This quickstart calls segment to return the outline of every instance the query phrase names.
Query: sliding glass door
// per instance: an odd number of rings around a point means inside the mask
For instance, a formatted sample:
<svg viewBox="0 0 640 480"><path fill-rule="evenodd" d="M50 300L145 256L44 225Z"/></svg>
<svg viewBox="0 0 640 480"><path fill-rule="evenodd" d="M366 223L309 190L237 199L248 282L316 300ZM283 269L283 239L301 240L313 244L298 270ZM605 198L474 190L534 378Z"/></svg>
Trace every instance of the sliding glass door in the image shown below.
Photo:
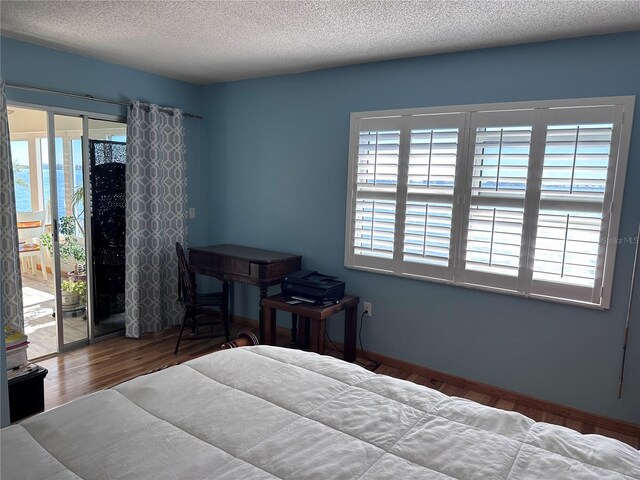
<svg viewBox="0 0 640 480"><path fill-rule="evenodd" d="M93 220L91 202L101 202L103 212L118 195L122 198L122 207L109 221L124 223L124 191L118 192L103 188L98 198L93 194L89 152L91 143L96 140L117 145L123 156L126 137L126 124L113 118L94 119L85 114L73 112L56 112L33 108L10 106L9 120L15 184L23 290L25 329L30 341L28 354L31 359L85 345L92 339L124 330L124 302L122 296L122 313L115 307L110 310L109 315L96 315L96 297L101 290L112 289L113 274L100 284L95 281L96 276L104 272L104 264L95 264L92 231ZM111 250L112 254L124 258L124 244L121 251Z"/></svg>

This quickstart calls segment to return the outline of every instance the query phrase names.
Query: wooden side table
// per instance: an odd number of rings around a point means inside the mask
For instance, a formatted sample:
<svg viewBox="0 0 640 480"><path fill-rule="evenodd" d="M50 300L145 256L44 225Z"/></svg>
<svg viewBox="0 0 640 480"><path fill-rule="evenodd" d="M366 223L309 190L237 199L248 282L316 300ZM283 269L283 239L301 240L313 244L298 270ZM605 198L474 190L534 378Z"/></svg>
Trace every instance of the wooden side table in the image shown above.
<svg viewBox="0 0 640 480"><path fill-rule="evenodd" d="M356 357L357 309L359 297L346 294L337 304L326 307L304 303L292 305L287 303L288 297L279 294L262 299L262 305L264 309L264 344L275 345L276 335L276 310L281 310L298 316L300 320L300 326L298 330L298 345L304 345L306 336L306 323L308 318L311 324L311 341L310 350L320 354L324 353L324 336L326 319L341 311L345 310L344 351L344 361L354 362Z"/></svg>

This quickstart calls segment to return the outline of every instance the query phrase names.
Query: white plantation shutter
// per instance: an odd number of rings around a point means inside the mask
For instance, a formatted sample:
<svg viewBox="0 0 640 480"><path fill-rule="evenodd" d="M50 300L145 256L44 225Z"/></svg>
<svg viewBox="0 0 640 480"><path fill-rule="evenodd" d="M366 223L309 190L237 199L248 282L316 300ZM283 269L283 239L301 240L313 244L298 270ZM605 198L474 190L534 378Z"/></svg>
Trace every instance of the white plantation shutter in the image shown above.
<svg viewBox="0 0 640 480"><path fill-rule="evenodd" d="M352 114L345 266L510 293L604 308L609 306L634 103L634 97L605 98L420 109Z"/></svg>
<svg viewBox="0 0 640 480"><path fill-rule="evenodd" d="M358 134L357 153L357 165L355 177L355 191L353 255L371 257L380 261L371 263L383 267L384 261L393 259L396 216L396 203L400 149L400 118L386 118L382 119L366 119L361 122Z"/></svg>
<svg viewBox="0 0 640 480"><path fill-rule="evenodd" d="M464 127L465 114L457 114L413 116L410 120L405 217L404 233L402 238L403 256L403 270L415 274L434 275L440 278L452 278L451 248L454 208L454 190L456 181L457 161L461 154L460 134Z"/></svg>
<svg viewBox="0 0 640 480"><path fill-rule="evenodd" d="M612 183L606 181L615 174L617 148L613 148L616 108L612 106L583 108L567 108L551 110L548 115L540 191L540 207L538 216L532 276L532 292L544 295L561 295L587 302L599 303L603 284L604 256L606 252L606 239L609 223L609 205L611 201Z"/></svg>
<svg viewBox="0 0 640 480"><path fill-rule="evenodd" d="M519 271L526 188L530 156L533 119L533 110L512 112L482 112L472 115L472 128L471 143L473 147L473 156L470 163L470 181L468 186L469 208L467 228L464 282L502 288L515 289Z"/></svg>

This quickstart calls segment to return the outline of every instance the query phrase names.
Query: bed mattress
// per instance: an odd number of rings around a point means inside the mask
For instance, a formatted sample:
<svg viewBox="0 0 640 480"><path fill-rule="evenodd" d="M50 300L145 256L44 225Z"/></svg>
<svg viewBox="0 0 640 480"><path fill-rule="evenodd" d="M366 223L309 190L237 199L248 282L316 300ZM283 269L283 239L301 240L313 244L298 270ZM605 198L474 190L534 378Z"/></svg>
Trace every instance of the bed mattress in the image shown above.
<svg viewBox="0 0 640 480"><path fill-rule="evenodd" d="M640 452L625 444L599 435L583 435L563 427L533 421L523 415L487 407L415 384L377 374L334 358L300 351L266 346L258 346L221 351L90 395L1 430L1 479L182 479L186 480L277 479L414 479L441 480L447 479L574 480L640 479Z"/></svg>

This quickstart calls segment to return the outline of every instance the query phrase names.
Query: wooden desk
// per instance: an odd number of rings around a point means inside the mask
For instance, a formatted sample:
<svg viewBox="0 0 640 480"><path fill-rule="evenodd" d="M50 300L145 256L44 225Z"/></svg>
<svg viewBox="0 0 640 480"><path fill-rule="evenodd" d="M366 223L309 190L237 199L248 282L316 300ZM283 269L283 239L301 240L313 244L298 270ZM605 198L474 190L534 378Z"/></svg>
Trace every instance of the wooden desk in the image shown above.
<svg viewBox="0 0 640 480"><path fill-rule="evenodd" d="M346 294L338 304L325 307L304 303L292 305L287 303L288 298L280 294L262 299L264 310L264 344L275 345L276 333L276 309L292 313L300 318L300 326L298 330L298 345L305 345L307 318L311 322L311 351L322 354L324 353L324 337L326 319L341 311L345 310L344 343L344 361L355 362L356 354L357 306L359 302L359 297Z"/></svg>
<svg viewBox="0 0 640 480"><path fill-rule="evenodd" d="M269 286L280 284L285 277L290 273L301 269L301 256L230 244L189 248L189 261L190 269L195 273L214 277L226 283L231 282L237 282L259 287L261 300L267 296L267 290ZM263 306L260 304L259 322L260 326L260 339L264 338Z"/></svg>

